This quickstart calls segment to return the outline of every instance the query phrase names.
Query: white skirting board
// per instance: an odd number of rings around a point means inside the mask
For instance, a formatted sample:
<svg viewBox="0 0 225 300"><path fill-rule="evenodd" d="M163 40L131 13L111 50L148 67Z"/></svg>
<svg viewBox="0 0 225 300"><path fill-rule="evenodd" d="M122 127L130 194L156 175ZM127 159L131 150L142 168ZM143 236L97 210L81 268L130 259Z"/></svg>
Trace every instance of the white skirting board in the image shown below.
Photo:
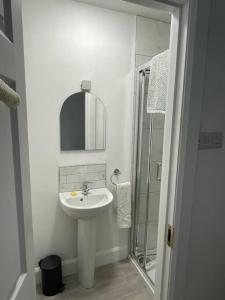
<svg viewBox="0 0 225 300"><path fill-rule="evenodd" d="M95 263L96 267L97 267L120 261L127 258L128 256L128 246L124 246L120 247L116 247L106 250L100 251L96 253ZM66 276L70 275L78 273L77 272L78 266L78 262L77 258L73 258L73 259L64 260L62 263L62 270L63 276ZM41 275L40 268L36 266L35 270L36 280L36 284L40 284L41 282Z"/></svg>

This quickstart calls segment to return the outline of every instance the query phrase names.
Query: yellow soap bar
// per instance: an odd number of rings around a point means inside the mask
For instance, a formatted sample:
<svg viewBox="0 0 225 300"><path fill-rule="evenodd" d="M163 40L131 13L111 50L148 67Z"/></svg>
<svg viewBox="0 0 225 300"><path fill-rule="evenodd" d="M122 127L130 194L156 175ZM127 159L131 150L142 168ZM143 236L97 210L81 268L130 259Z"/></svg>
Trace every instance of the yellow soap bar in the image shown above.
<svg viewBox="0 0 225 300"><path fill-rule="evenodd" d="M78 193L74 191L70 193L72 197L73 196L76 196Z"/></svg>

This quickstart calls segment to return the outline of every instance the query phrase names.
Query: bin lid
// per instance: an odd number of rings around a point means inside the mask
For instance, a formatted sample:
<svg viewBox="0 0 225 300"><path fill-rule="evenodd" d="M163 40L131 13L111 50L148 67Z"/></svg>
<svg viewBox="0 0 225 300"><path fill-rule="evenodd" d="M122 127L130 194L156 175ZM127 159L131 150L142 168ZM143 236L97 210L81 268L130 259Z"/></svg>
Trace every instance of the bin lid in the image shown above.
<svg viewBox="0 0 225 300"><path fill-rule="evenodd" d="M57 267L61 264L61 258L57 255L51 255L44 258L45 259L40 260L39 265L41 269L47 270L51 270Z"/></svg>

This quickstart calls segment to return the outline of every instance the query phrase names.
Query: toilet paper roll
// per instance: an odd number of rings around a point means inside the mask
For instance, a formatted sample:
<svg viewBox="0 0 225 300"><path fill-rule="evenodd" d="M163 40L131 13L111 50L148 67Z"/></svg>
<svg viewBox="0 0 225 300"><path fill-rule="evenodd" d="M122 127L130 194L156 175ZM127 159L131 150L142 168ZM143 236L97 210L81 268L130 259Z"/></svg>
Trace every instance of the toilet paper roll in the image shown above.
<svg viewBox="0 0 225 300"><path fill-rule="evenodd" d="M1 79L0 80L0 101L1 101L7 105L8 107L16 109L19 104L21 100L20 96L11 88Z"/></svg>

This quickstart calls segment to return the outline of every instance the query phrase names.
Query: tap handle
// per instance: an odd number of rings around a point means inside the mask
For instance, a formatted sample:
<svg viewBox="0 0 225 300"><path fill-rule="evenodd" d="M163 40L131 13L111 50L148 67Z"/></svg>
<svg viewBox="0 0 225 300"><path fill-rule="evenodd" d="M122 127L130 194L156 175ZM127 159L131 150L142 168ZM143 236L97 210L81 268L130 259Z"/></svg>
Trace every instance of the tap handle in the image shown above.
<svg viewBox="0 0 225 300"><path fill-rule="evenodd" d="M87 189L89 184L92 182L86 181L82 183L83 187Z"/></svg>

